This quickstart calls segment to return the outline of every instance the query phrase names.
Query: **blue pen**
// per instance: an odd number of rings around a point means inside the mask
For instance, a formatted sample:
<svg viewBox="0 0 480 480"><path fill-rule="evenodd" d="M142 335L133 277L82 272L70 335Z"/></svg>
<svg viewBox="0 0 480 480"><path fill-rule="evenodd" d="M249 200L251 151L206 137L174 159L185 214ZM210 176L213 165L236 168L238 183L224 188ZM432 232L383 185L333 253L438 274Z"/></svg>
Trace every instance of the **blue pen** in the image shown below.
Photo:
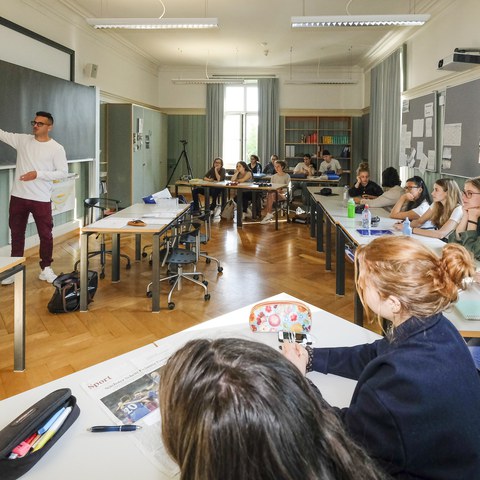
<svg viewBox="0 0 480 480"><path fill-rule="evenodd" d="M63 412L65 409L65 407L62 407L61 409L56 412L55 413L47 422L45 425L44 425L38 430L38 434L41 435L47 431L53 424L56 420Z"/></svg>

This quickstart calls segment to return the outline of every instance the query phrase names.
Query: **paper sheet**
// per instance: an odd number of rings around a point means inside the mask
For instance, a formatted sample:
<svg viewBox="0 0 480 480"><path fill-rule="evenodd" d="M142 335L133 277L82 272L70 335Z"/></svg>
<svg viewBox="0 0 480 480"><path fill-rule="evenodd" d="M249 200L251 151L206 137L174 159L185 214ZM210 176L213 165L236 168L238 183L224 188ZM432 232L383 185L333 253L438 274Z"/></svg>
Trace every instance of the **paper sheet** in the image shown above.
<svg viewBox="0 0 480 480"><path fill-rule="evenodd" d="M443 144L449 146L461 146L461 142L462 124L460 123L456 123L454 124L445 124L443 134Z"/></svg>
<svg viewBox="0 0 480 480"><path fill-rule="evenodd" d="M423 118L421 119L414 119L413 122L412 136L417 138L420 137L420 138L424 137L424 120Z"/></svg>
<svg viewBox="0 0 480 480"><path fill-rule="evenodd" d="M121 218L113 216L101 219L97 221L92 224L88 225L88 227L103 228L121 228L127 225L128 221L135 219L133 218Z"/></svg>

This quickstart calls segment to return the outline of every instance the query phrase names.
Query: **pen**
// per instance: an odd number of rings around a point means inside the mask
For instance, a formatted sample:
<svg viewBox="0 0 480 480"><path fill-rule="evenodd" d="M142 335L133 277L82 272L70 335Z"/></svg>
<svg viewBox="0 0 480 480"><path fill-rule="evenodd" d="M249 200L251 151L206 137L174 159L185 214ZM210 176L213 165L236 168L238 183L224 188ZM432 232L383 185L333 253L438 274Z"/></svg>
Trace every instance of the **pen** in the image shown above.
<svg viewBox="0 0 480 480"><path fill-rule="evenodd" d="M94 426L87 429L89 431L93 433L112 432L125 432L134 431L142 428L141 426L135 425L131 424L133 425L123 425L117 426L119 425L111 426Z"/></svg>
<svg viewBox="0 0 480 480"><path fill-rule="evenodd" d="M39 441L35 444L33 448L33 452L34 452L42 448L57 432L61 427L65 421L72 410L72 407L67 407L48 430L41 437Z"/></svg>
<svg viewBox="0 0 480 480"><path fill-rule="evenodd" d="M38 434L41 435L48 431L48 430L62 413L65 409L65 407L62 407L48 420L46 424L45 424L38 430Z"/></svg>
<svg viewBox="0 0 480 480"><path fill-rule="evenodd" d="M9 456L9 459L13 460L14 459L25 456L33 445L39 436L37 433L34 433L14 448Z"/></svg>

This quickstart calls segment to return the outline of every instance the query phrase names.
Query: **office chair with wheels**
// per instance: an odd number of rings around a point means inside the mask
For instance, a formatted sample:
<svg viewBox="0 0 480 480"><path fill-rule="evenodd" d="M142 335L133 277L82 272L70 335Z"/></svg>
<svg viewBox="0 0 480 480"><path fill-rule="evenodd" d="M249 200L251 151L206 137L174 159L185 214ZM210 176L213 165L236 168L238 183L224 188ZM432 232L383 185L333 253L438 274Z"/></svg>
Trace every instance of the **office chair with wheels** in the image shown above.
<svg viewBox="0 0 480 480"><path fill-rule="evenodd" d="M203 222L204 230L200 232L200 244L206 246L211 236L211 222L212 214L203 214L195 219ZM217 265L217 270L219 273L223 272L223 268L221 265L220 261L216 258L208 255L208 252L204 251L200 251L199 257L205 258L207 264L210 264L213 260ZM182 243L187 244L192 246L192 248L196 248L196 244L197 238L193 236L188 236L182 240Z"/></svg>
<svg viewBox="0 0 480 480"><path fill-rule="evenodd" d="M167 276L160 279L160 282L169 281L172 285L168 295L168 308L171 310L175 308L175 304L171 301L174 290L177 286L179 292L182 288L182 280L187 280L197 285L201 286L204 290L204 301L210 300L210 295L207 287L208 283L204 278L204 274L195 270L199 259L200 245L200 224L195 222L184 227L183 231L172 228L171 233L167 233L165 237L166 252ZM190 248L190 245L185 245L185 240L190 237L195 238L195 248ZM189 272L184 272L184 267L188 265L193 265L193 271ZM147 296L151 298L151 282L147 287ZM199 281L200 276L203 280Z"/></svg>
<svg viewBox="0 0 480 480"><path fill-rule="evenodd" d="M94 214L99 212L99 218L102 218L118 211L119 207L120 201L114 199L93 197L84 200L84 213L83 226L88 225L97 220L97 215ZM96 256L100 256L100 261L101 269L100 278L105 278L105 273L106 255L112 255L112 250L106 250L105 234L99 234L96 238L100 238L100 249L89 253L88 255L88 259ZM127 260L126 269L131 269L131 262L129 257L125 254L120 254L121 257ZM78 269L79 260L75 264L74 270Z"/></svg>

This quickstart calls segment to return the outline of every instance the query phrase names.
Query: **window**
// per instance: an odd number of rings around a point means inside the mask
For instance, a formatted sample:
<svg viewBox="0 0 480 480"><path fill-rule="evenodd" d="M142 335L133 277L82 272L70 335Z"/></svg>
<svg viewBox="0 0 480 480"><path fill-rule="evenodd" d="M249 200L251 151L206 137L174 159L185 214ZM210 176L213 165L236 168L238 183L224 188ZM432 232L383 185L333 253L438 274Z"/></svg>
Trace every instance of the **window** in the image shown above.
<svg viewBox="0 0 480 480"><path fill-rule="evenodd" d="M258 91L257 82L244 85L227 85L225 89L224 118L223 157L225 167L230 169L235 168L236 163L241 160L249 162L249 156L252 154L257 154L258 146L257 142L258 134Z"/></svg>

